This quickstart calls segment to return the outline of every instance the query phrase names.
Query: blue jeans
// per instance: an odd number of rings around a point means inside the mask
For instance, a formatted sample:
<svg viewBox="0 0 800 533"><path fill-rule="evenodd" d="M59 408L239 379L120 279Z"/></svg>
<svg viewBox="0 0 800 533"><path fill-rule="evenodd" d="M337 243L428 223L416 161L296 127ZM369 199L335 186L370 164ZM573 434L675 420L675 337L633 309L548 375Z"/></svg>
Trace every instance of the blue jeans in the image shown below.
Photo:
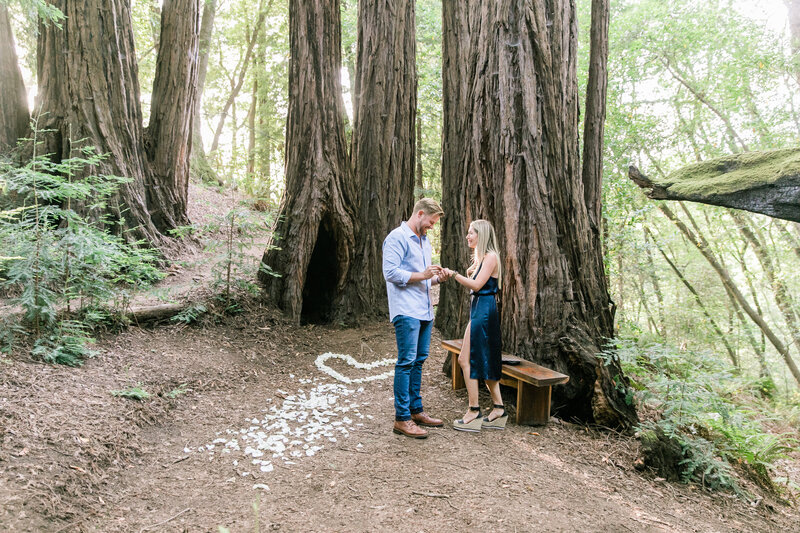
<svg viewBox="0 0 800 533"><path fill-rule="evenodd" d="M429 354L432 326L432 321L423 321L399 314L393 321L398 349L398 359L395 366L394 383L394 389L396 421L406 421L411 419L411 415L423 412L422 400L420 395L422 366Z"/></svg>

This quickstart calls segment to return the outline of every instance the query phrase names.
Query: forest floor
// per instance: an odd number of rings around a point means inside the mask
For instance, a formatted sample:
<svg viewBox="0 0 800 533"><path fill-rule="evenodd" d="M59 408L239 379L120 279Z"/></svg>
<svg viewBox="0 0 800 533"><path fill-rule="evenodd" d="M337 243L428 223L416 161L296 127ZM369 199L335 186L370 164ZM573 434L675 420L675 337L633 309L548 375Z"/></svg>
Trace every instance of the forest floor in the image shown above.
<svg viewBox="0 0 800 533"><path fill-rule="evenodd" d="M68 532L218 531L220 526L235 532L272 531L443 531L797 531L800 518L797 507L764 495L750 502L729 493L711 493L698 486L668 483L651 472L635 469L639 443L634 438L553 419L546 427L524 427L510 423L504 431L465 434L454 431L449 424L464 413L466 392L452 390L442 367L445 356L437 331L423 376L423 396L428 413L447 419L444 429L432 429L427 440L415 440L392 434L393 400L389 365L361 371L337 359L319 360L327 352L350 355L360 362L372 363L395 358L394 332L387 321L352 329L290 323L257 301L248 302L243 313L190 326L135 327L97 339L99 355L78 368L44 365L18 353L0 360L0 528L7 531ZM185 268L162 284L189 290L208 279L202 270ZM143 402L111 394L137 386L152 394ZM349 380L364 379L364 383L347 383L330 376L337 372Z"/></svg>

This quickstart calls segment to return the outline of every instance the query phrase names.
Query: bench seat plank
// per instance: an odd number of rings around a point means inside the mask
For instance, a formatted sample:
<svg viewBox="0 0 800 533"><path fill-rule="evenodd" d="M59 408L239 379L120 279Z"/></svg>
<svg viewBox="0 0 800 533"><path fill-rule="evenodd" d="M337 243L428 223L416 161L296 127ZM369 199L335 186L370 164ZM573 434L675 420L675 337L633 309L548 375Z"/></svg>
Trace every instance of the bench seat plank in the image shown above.
<svg viewBox="0 0 800 533"><path fill-rule="evenodd" d="M517 423L521 425L545 425L549 419L552 385L565 383L569 381L569 376L560 373L510 354L503 353L503 359L501 384L517 388ZM442 341L442 347L452 353L451 368L452 385L454 390L465 388L465 383L457 357L461 350L463 344L461 339ZM506 361L514 361L514 364L505 364Z"/></svg>
<svg viewBox="0 0 800 533"><path fill-rule="evenodd" d="M504 364L502 367L503 374L531 384L537 386L547 386L565 383L569 381L569 376L560 373L513 355L507 354L502 355L504 361L509 360L519 361L519 364L511 365ZM455 340L443 340L442 344L445 349L456 354L460 353L462 345L462 340L459 339Z"/></svg>

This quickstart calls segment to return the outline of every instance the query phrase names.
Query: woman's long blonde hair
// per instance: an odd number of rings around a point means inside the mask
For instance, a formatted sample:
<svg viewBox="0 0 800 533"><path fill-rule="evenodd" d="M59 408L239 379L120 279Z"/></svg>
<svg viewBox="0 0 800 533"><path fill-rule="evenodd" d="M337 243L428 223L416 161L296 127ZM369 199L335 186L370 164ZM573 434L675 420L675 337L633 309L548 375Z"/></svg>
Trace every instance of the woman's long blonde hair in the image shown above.
<svg viewBox="0 0 800 533"><path fill-rule="evenodd" d="M495 231L491 223L483 219L476 219L469 226L475 230L478 238L476 246L474 250L473 261L467 272L469 277L475 272L487 253L492 252L497 255L498 287L500 287L502 282L502 269Z"/></svg>

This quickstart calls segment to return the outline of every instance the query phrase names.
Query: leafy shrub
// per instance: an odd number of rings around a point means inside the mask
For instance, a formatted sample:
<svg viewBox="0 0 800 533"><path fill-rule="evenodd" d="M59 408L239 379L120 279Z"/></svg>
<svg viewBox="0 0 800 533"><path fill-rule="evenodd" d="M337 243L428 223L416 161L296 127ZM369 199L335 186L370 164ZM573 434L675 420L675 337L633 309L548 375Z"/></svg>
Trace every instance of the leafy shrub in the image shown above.
<svg viewBox="0 0 800 533"><path fill-rule="evenodd" d="M126 306L130 289L149 283L162 277L156 266L157 255L139 242L130 243L102 228L114 228L116 224L106 214L106 203L128 179L110 176L95 176L88 172L104 158L89 147L80 149L78 155L58 162L36 153L36 130L33 141L34 150L31 160L23 166L16 166L6 161L0 161L0 189L15 199L17 207L4 211L0 217L0 247L4 255L0 261L0 290L12 296L10 304L22 308L23 314L20 324L34 333L34 355L48 362L76 365L91 353L85 346L91 341L87 328L103 313L91 311L109 305ZM81 323L60 318L77 310L87 319Z"/></svg>
<svg viewBox="0 0 800 533"><path fill-rule="evenodd" d="M139 401L143 401L150 398L151 394L143 388L139 382L136 386L121 390L115 390L111 391L111 394L116 397L120 397L132 399Z"/></svg>
<svg viewBox="0 0 800 533"><path fill-rule="evenodd" d="M713 490L722 489L739 491L730 464L739 466L762 487L774 490L775 462L786 455L797 441L789 435L768 433L761 424L770 419L760 403L765 396L759 392L763 386L762 380L748 378L727 367L724 361L710 353L681 350L667 344L657 343L642 345L621 338L615 353L619 357L625 373L633 382L638 402L656 411L661 419L641 423L640 432L660 428L667 437L680 444L682 458L679 463L682 481L699 483Z"/></svg>

